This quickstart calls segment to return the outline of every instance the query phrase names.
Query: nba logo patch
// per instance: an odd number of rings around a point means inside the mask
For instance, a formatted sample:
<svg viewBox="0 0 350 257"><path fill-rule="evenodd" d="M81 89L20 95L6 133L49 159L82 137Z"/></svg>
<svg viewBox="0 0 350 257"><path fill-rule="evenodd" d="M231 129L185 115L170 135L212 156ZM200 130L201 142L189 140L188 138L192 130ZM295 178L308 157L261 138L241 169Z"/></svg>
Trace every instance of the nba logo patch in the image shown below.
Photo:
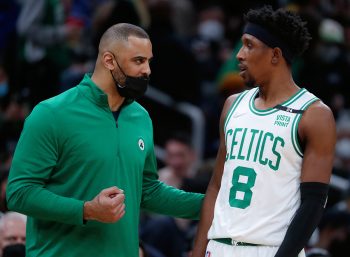
<svg viewBox="0 0 350 257"><path fill-rule="evenodd" d="M211 252L210 251L206 251L205 257L210 257L211 256Z"/></svg>

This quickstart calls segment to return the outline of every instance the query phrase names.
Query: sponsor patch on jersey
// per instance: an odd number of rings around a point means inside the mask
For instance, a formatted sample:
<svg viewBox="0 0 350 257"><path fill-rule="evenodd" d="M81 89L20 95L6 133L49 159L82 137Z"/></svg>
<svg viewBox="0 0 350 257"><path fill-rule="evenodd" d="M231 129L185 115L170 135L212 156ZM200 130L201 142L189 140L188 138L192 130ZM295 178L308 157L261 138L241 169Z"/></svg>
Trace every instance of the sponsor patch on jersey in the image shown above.
<svg viewBox="0 0 350 257"><path fill-rule="evenodd" d="M286 127L288 126L291 120L291 117L286 115L278 115L277 114L276 119L274 123L275 126Z"/></svg>
<svg viewBox="0 0 350 257"><path fill-rule="evenodd" d="M138 141L138 145L140 149L140 150L144 151L145 147L143 139L140 138Z"/></svg>
<svg viewBox="0 0 350 257"><path fill-rule="evenodd" d="M210 257L211 256L211 252L210 251L206 251L205 257Z"/></svg>

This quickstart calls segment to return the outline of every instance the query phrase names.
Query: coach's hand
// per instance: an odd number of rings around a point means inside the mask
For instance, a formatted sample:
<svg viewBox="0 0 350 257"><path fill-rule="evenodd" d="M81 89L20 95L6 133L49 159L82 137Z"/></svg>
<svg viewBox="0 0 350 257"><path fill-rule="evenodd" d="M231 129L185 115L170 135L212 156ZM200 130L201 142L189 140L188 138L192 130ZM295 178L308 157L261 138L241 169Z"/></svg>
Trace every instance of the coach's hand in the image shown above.
<svg viewBox="0 0 350 257"><path fill-rule="evenodd" d="M116 222L124 216L125 212L125 203L124 205L125 196L123 190L116 187L111 187L103 190L92 200L84 203L84 220L95 220L106 223L112 223Z"/></svg>

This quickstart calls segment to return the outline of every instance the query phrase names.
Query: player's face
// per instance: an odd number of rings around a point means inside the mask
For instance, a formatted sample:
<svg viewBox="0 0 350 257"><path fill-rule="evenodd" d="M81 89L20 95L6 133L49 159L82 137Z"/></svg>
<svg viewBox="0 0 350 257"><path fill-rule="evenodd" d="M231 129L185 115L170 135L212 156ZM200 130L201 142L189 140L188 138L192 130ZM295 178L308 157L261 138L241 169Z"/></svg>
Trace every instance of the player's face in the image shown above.
<svg viewBox="0 0 350 257"><path fill-rule="evenodd" d="M269 76L269 67L272 54L271 48L267 46L262 42L253 36L245 33L242 37L242 46L237 55L237 58L239 62L240 75L243 79L247 86L251 87L257 85L261 85Z"/></svg>

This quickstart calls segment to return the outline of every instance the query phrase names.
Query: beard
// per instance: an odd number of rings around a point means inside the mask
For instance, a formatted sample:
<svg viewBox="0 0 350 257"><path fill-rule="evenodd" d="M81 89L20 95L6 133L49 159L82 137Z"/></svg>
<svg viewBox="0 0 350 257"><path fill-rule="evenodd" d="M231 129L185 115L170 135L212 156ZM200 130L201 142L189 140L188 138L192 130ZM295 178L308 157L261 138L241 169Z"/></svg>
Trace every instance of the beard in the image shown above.
<svg viewBox="0 0 350 257"><path fill-rule="evenodd" d="M249 88L254 88L256 84L256 81L254 77L249 73L248 69L246 69L242 72L240 72L240 75L243 80L245 85Z"/></svg>
<svg viewBox="0 0 350 257"><path fill-rule="evenodd" d="M126 78L121 72L122 71L119 70L115 71L111 71L111 73L115 82L117 82L120 86L124 86Z"/></svg>
<svg viewBox="0 0 350 257"><path fill-rule="evenodd" d="M256 85L256 81L253 77L248 75L248 76L243 77L245 85L249 88L254 88Z"/></svg>
<svg viewBox="0 0 350 257"><path fill-rule="evenodd" d="M254 88L256 84L255 80L249 80L245 82L245 85L249 88Z"/></svg>

